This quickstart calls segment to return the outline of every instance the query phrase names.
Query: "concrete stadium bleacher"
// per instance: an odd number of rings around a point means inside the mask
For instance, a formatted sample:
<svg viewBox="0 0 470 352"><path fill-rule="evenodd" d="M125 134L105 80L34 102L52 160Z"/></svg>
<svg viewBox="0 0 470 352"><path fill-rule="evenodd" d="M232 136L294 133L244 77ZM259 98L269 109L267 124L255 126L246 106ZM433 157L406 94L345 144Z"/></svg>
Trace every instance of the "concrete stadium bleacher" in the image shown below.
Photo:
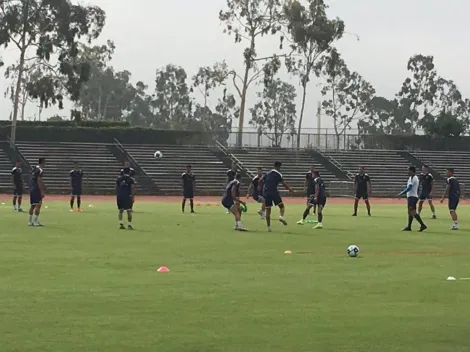
<svg viewBox="0 0 470 352"><path fill-rule="evenodd" d="M39 157L45 157L46 161L44 181L48 192L55 194L65 194L70 192L70 179L69 174L74 165L74 162L78 162L84 173L83 190L84 194L94 194L115 193L115 181L122 166L115 158L107 148L106 144L63 143L33 142L18 142L17 146L22 153L27 159L31 166L37 165Z"/></svg>
<svg viewBox="0 0 470 352"><path fill-rule="evenodd" d="M324 154L335 159L345 170L354 174L358 173L360 166L364 166L372 181L372 192L374 196L379 196L388 197L396 194L404 188L408 177L408 173L407 169L410 165L408 161L393 151L385 150L358 150L354 151L326 150Z"/></svg>
<svg viewBox="0 0 470 352"><path fill-rule="evenodd" d="M328 189L331 190L334 185L333 181L338 181L338 179L316 160L311 156L309 152L305 150L275 149L265 149L249 148L247 149L235 149L229 150L236 158L242 162L243 166L251 172L256 173L257 167L262 166L264 171L268 171L272 169L275 161L279 161L283 163L281 172L285 181L297 192L302 193L306 173L310 170L311 165L314 165L321 175ZM281 186L280 190L284 189Z"/></svg>
<svg viewBox="0 0 470 352"><path fill-rule="evenodd" d="M226 177L227 167L205 146L199 146L153 145L136 145L128 144L123 146L127 151L152 179L165 194L181 194L181 175L186 169L186 164L191 164L196 178L196 190L198 195L209 194L222 194L224 188L226 184ZM156 150L160 150L163 154L163 158L159 159L155 159L153 155Z"/></svg>
<svg viewBox="0 0 470 352"><path fill-rule="evenodd" d="M12 181L12 175L11 173L14 166L13 164L3 150L0 149L0 190L3 194L4 193L12 194L13 190Z"/></svg>
<svg viewBox="0 0 470 352"><path fill-rule="evenodd" d="M463 185L470 185L470 152L464 152L454 151L450 152L436 151L417 151L415 152L410 152L413 156L428 164L433 169L444 177L446 177L446 169L450 167L455 169L455 176ZM465 193L468 194L470 190L465 187Z"/></svg>

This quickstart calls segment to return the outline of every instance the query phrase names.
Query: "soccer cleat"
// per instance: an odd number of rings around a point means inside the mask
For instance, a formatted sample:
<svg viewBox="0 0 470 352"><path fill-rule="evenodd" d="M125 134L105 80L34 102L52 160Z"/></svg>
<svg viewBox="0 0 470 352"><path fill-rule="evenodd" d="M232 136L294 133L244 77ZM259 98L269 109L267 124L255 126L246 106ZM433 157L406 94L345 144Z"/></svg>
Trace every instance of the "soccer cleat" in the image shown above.
<svg viewBox="0 0 470 352"><path fill-rule="evenodd" d="M127 229L129 230L133 230L135 229L131 226L133 225L128 225Z"/></svg>
<svg viewBox="0 0 470 352"><path fill-rule="evenodd" d="M427 228L427 226L425 225L420 227L419 232L422 232L426 230Z"/></svg>
<svg viewBox="0 0 470 352"><path fill-rule="evenodd" d="M82 212L82 209L80 208L77 209L78 212Z"/></svg>
<svg viewBox="0 0 470 352"><path fill-rule="evenodd" d="M268 227L267 230L268 232L272 232L272 231L271 227Z"/></svg>
<svg viewBox="0 0 470 352"><path fill-rule="evenodd" d="M301 220L296 223L299 225L304 225L305 224L304 220Z"/></svg>
<svg viewBox="0 0 470 352"><path fill-rule="evenodd" d="M125 226L122 224L121 223L119 229L123 230L124 228L125 230Z"/></svg>
<svg viewBox="0 0 470 352"><path fill-rule="evenodd" d="M28 226L34 226L32 222L28 222Z"/></svg>
<svg viewBox="0 0 470 352"><path fill-rule="evenodd" d="M287 226L287 222L283 219L282 218L278 220L284 225Z"/></svg>
<svg viewBox="0 0 470 352"><path fill-rule="evenodd" d="M317 225L312 228L314 229L323 229L323 227L322 223L318 223Z"/></svg>
<svg viewBox="0 0 470 352"><path fill-rule="evenodd" d="M262 210L260 210L256 213L258 213L258 215L262 216L263 214Z"/></svg>
<svg viewBox="0 0 470 352"><path fill-rule="evenodd" d="M23 212L23 210L24 209L20 208L16 211L21 212Z"/></svg>
<svg viewBox="0 0 470 352"><path fill-rule="evenodd" d="M74 209L72 208L70 208L70 212L74 212Z"/></svg>
<svg viewBox="0 0 470 352"><path fill-rule="evenodd" d="M406 227L401 230L403 231L408 231L408 232L413 230L409 227Z"/></svg>
<svg viewBox="0 0 470 352"><path fill-rule="evenodd" d="M353 217L357 217L357 213L353 213L352 215Z"/></svg>
<svg viewBox="0 0 470 352"><path fill-rule="evenodd" d="M191 212L192 213L194 213L192 214L196 213L193 209Z"/></svg>
<svg viewBox="0 0 470 352"><path fill-rule="evenodd" d="M36 222L32 224L34 225L32 226L37 227L44 227L44 225L39 222Z"/></svg>
<svg viewBox="0 0 470 352"><path fill-rule="evenodd" d="M235 230L238 231L242 232L246 232L249 230L243 227L236 227Z"/></svg>
<svg viewBox="0 0 470 352"><path fill-rule="evenodd" d="M453 231L459 230L459 226L457 225L453 225L451 228L452 232Z"/></svg>
<svg viewBox="0 0 470 352"><path fill-rule="evenodd" d="M436 215L434 215L433 214L432 219L437 219Z"/></svg>

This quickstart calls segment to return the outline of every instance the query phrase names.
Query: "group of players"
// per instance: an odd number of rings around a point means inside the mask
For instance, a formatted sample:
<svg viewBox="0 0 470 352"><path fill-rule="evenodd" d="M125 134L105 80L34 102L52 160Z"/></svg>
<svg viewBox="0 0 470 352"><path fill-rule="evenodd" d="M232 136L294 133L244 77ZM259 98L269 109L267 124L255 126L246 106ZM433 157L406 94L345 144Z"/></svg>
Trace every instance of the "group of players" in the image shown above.
<svg viewBox="0 0 470 352"><path fill-rule="evenodd" d="M285 212L285 206L278 190L279 183L292 194L294 192L284 180L280 171L282 166L281 162L275 162L272 170L265 173L260 166L257 170L257 174L252 180L247 193L247 199L251 195L254 201L261 204L261 208L258 212L262 219L266 219L267 229L271 233L271 206L278 206L280 210L279 222L287 226L284 216ZM434 186L434 179L427 165L424 165L419 178L416 172L416 167L412 166L408 167L409 177L406 188L398 194L407 196L408 224L402 231L410 231L414 219L420 224L419 232L425 231L427 227L420 215L424 204L427 200L432 212L432 219L436 219L435 207L432 201L432 194ZM297 224L304 225L313 207L313 213L317 215L317 220L314 229L323 229L323 210L327 201L327 191L319 172L312 166L310 170L305 176L304 191L307 197L307 205L301 219ZM240 188L241 172L237 171L237 166L234 162L231 169L227 173L227 185L222 200L222 205L235 217L235 230L246 231L241 221L242 207L246 207L245 203L240 197ZM448 197L448 207L453 223L451 230L459 230L458 218L456 211L459 203L460 195L460 185L454 174L454 169L447 168L447 184L445 192L441 199L441 204ZM365 168L361 166L354 179L354 205L353 216L357 216L359 200L364 199L368 216L371 216L371 208L369 197L372 191L370 176L365 172Z"/></svg>
<svg viewBox="0 0 470 352"><path fill-rule="evenodd" d="M257 170L257 174L252 180L247 193L247 198L252 197L255 202L260 203L261 207L258 212L262 219L266 221L268 231L271 232L271 211L273 206L277 206L280 211L279 220L283 225L287 225L285 218L285 206L278 188L280 184L289 192L294 193L293 189L284 181L281 171L282 163L277 161L274 165L273 169L265 173L260 166ZM406 188L399 195L406 195L408 206L408 223L403 231L410 231L414 219L420 224L420 232L427 229L420 215L424 202L428 202L432 212L432 219L436 219L435 208L432 201L432 194L434 186L434 180L428 166L424 165L421 174L418 178L414 165L409 167L409 177ZM306 208L297 224L304 225L312 209L317 216L317 221L314 229L323 229L323 210L327 201L327 190L319 172L312 166L305 176L304 190L307 196L307 203ZM116 180L116 197L120 230L125 228L123 218L124 212L127 212L127 229L132 230L132 216L136 183L135 178L135 171L126 160ZM221 203L235 218L235 231L247 231L241 220L242 212L242 206L246 208L246 203L240 198L240 183L242 175L238 170L237 163L233 163L231 169L227 171L227 184L225 188ZM42 226L39 220L45 189L43 178L43 169L46 162L45 158L40 158L37 165L31 170L29 222L29 226ZM459 226L456 212L460 197L460 182L455 178L453 168L448 168L447 173L447 188L441 199L441 204L448 196L448 207L453 223L451 230L458 230ZM365 167L361 167L354 179L354 191L355 195L353 216L357 216L359 200L364 199L368 215L371 216L371 207L369 199L371 192L371 178L365 171ZM77 211L81 213L81 199L84 173L76 163L70 174L71 195L70 202L70 211L74 211L75 199L77 202ZM186 200L190 200L190 210L194 213L194 197L196 185L196 178L192 171L191 165L187 165L186 170L181 176L183 192L182 211L185 211ZM19 160L12 170L13 194L13 206L15 211L22 212L23 180L21 164Z"/></svg>

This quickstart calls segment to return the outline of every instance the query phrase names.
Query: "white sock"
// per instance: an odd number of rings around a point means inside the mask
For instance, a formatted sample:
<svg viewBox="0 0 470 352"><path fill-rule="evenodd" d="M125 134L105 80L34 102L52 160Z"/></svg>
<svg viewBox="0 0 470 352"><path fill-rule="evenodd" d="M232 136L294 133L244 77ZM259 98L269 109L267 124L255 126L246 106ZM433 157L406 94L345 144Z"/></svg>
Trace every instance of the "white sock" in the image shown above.
<svg viewBox="0 0 470 352"><path fill-rule="evenodd" d="M34 218L34 223L38 223L39 221L39 215L35 215Z"/></svg>
<svg viewBox="0 0 470 352"><path fill-rule="evenodd" d="M120 220L119 223L121 225L123 225L123 220Z"/></svg>
<svg viewBox="0 0 470 352"><path fill-rule="evenodd" d="M29 215L29 223L32 223L32 220L33 216L31 215Z"/></svg>
<svg viewBox="0 0 470 352"><path fill-rule="evenodd" d="M128 222L128 226L132 226L132 222Z"/></svg>
<svg viewBox="0 0 470 352"><path fill-rule="evenodd" d="M285 218L282 216L280 216L279 219L283 220Z"/></svg>
<svg viewBox="0 0 470 352"><path fill-rule="evenodd" d="M243 228L243 225L241 221L237 221L236 224L237 227L239 228Z"/></svg>

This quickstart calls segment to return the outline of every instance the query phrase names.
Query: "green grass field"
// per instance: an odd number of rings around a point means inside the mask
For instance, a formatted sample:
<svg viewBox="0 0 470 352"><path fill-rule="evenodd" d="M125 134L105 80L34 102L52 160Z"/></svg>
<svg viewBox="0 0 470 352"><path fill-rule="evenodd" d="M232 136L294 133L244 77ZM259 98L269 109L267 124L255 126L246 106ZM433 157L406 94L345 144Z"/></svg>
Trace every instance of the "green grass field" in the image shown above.
<svg viewBox="0 0 470 352"><path fill-rule="evenodd" d="M197 214L180 214L179 204L137 203L134 224L135 232L118 230L114 203L97 203L83 213L69 213L66 202L49 203L41 218L46 228L28 228L26 214L13 213L7 204L0 207L2 215L0 270L0 351L82 351L190 352L229 351L372 351L376 352L397 351L470 351L470 281L446 281L447 276L470 277L470 217L466 206L459 209L462 230L449 232L451 221L444 206L438 206L438 220L426 220L430 231L407 233L400 232L406 221L405 206L374 206L372 219L362 215L352 219L350 206L326 206L323 230L313 231L310 226L299 226L295 224L303 210L303 206L287 206L288 228L275 222L272 233L267 233L252 204L244 220L251 233L234 233L232 218L219 207L200 207ZM357 244L361 250L361 258L348 258L345 247ZM161 274L155 271L161 265L169 266L171 273ZM430 215L427 208L423 218ZM290 249L294 254L283 254Z"/></svg>

